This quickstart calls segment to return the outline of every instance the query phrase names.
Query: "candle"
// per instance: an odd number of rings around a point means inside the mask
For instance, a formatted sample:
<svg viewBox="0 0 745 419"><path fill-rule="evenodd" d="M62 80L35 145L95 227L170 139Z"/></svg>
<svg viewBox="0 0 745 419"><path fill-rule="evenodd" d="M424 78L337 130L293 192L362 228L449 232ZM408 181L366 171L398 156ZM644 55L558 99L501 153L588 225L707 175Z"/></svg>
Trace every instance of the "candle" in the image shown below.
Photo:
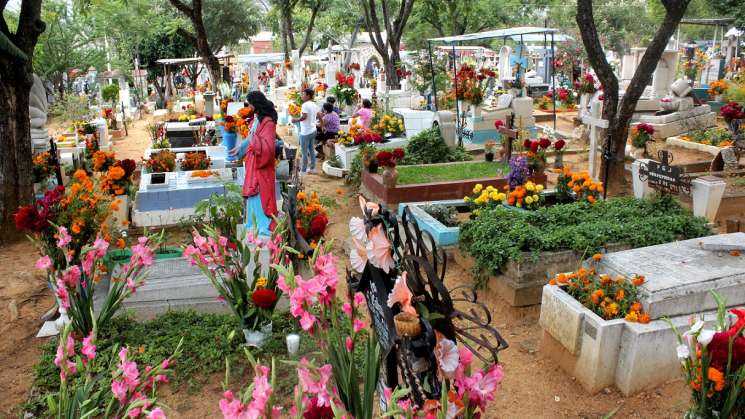
<svg viewBox="0 0 745 419"><path fill-rule="evenodd" d="M287 350L290 355L293 355L298 352L299 348L300 340L300 336L297 334L292 333L294 334L289 334L286 336L286 340Z"/></svg>

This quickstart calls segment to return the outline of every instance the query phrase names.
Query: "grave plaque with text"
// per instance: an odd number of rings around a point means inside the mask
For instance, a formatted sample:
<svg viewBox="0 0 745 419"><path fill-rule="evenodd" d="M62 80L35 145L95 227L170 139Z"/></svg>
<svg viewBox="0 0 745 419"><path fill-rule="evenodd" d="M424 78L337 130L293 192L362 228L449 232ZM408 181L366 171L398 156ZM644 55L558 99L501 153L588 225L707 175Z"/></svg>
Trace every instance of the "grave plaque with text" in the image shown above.
<svg viewBox="0 0 745 419"><path fill-rule="evenodd" d="M660 150L658 154L659 161L650 161L646 163L642 163L639 172L639 179L648 183L649 187L660 192L674 194L679 194L681 193L690 194L691 183L689 178L683 175L680 168L675 166L671 166L673 159L672 154L665 150Z"/></svg>

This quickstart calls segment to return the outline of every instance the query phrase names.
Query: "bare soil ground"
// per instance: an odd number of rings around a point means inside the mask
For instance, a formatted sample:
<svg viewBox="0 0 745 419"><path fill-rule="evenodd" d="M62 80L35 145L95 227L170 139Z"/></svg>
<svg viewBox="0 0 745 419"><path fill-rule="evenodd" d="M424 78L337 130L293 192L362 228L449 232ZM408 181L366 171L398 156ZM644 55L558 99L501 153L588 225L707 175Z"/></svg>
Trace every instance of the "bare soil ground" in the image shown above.
<svg viewBox="0 0 745 419"><path fill-rule="evenodd" d="M689 393L681 380L669 383L657 389L626 398L612 387L596 395L587 394L576 381L550 362L541 348L541 329L538 325L539 307L513 308L492 293L482 292L479 297L490 308L494 324L511 345L501 356L505 371L505 378L496 400L487 416L491 418L599 418L615 411L615 417L648 418L681 418L687 406ZM26 241L0 248L0 277L4 279L0 284L0 356L0 395L0 416L17 417L16 406L28 398L32 379L32 369L44 340L34 337L41 324L40 316L52 306L53 300L44 279L34 268L36 257L33 247ZM343 250L343 242L348 236L348 219L359 213L355 191L345 186L341 180L328 178L322 175L308 175L304 182L306 189L333 199L335 203L330 209L330 223L326 236L334 240L333 249L340 257L339 268L341 276L349 262ZM193 394L179 388L166 387L162 393L163 400L171 409L169 418L219 418L218 402L222 394L221 375L217 374L207 378L200 391ZM142 151L149 143L144 128L146 121L137 121L130 129L129 136L113 143L119 157L140 160ZM471 283L471 275L456 264L450 264L446 279L448 287ZM688 159L694 162L704 156L682 149L675 151L678 163ZM578 168L586 165L586 155L568 157Z"/></svg>

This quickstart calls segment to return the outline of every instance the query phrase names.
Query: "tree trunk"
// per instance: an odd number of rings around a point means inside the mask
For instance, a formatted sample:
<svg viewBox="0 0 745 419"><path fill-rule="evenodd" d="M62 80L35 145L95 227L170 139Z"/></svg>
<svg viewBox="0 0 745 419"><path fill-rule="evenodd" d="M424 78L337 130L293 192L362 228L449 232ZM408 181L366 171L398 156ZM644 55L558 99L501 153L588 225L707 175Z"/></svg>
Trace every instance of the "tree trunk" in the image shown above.
<svg viewBox="0 0 745 419"><path fill-rule="evenodd" d="M603 149L605 154L601 164L600 171L609 194L623 193L626 189L626 173L624 165L625 151L629 127L636 105L645 88L651 81L652 75L665 48L683 16L690 0L661 0L666 12L664 19L647 48L639 64L620 104L618 97L618 80L606 59L594 21L592 0L578 0L576 19L578 26L583 29L580 34L591 65L595 71L603 87L604 96L603 111L603 119L608 120L609 126L606 133Z"/></svg>
<svg viewBox="0 0 745 419"><path fill-rule="evenodd" d="M32 145L30 137L29 98L32 81L31 75L26 66L21 65L16 67L10 66L0 69L0 106L3 110L0 114L0 153L3 157L0 161L0 182L1 187L0 214L2 221L0 228L0 243L11 241L23 236L16 231L13 216L19 206L31 204L33 197L32 168Z"/></svg>
<svg viewBox="0 0 745 419"><path fill-rule="evenodd" d="M386 74L386 85L390 88L395 90L400 89L400 79L396 70L397 66L399 65L400 61L399 45L391 45L391 49L390 58L385 60Z"/></svg>

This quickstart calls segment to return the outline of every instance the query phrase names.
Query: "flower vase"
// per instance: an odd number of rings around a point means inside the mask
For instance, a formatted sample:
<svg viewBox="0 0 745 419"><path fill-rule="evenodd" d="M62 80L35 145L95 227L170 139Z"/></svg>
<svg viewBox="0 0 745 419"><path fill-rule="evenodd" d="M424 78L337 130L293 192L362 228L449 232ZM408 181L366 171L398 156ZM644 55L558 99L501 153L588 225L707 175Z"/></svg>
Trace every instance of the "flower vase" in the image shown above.
<svg viewBox="0 0 745 419"><path fill-rule="evenodd" d="M222 138L223 145L226 149L226 152L228 152L234 148L235 148L237 140L237 132L231 132L225 131ZM232 156L228 154L225 160L231 161L236 159L236 156Z"/></svg>
<svg viewBox="0 0 745 419"><path fill-rule="evenodd" d="M70 323L71 321L67 313L67 310L62 306L61 301L57 297L57 301L59 317L54 321L56 329L60 332L64 329L66 325Z"/></svg>
<svg viewBox="0 0 745 419"><path fill-rule="evenodd" d="M272 334L272 322L270 321L261 326L259 330L253 330L244 328L243 331L247 346L260 347L264 345L266 338Z"/></svg>
<svg viewBox="0 0 745 419"><path fill-rule="evenodd" d="M563 162L563 153L556 152L554 163L554 168L556 169L560 169L564 167Z"/></svg>
<svg viewBox="0 0 745 419"><path fill-rule="evenodd" d="M391 188L396 186L397 181L398 177L398 173L395 167L385 167L383 171L382 176L383 184L387 187Z"/></svg>
<svg viewBox="0 0 745 419"><path fill-rule="evenodd" d="M646 152L646 148L641 148L633 147L632 152L632 157L635 159L641 159L645 158Z"/></svg>
<svg viewBox="0 0 745 419"><path fill-rule="evenodd" d="M299 349L300 341L300 335L293 333L287 335L285 339L287 348L288 354L293 355L297 353Z"/></svg>

